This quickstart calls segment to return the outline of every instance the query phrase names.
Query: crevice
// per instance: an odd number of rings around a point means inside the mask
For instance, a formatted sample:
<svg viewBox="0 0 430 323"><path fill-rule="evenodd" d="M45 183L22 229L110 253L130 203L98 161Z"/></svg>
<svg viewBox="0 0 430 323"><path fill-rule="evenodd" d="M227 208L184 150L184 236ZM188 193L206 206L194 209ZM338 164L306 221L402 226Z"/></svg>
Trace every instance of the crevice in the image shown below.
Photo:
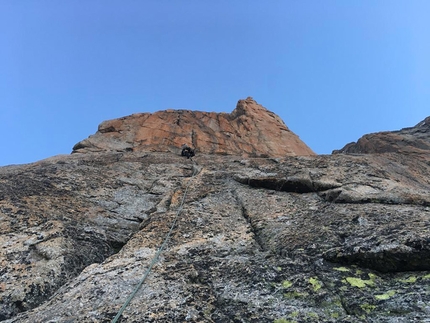
<svg viewBox="0 0 430 323"><path fill-rule="evenodd" d="M116 254L121 251L124 246L125 246L126 242L113 241L109 241L108 244L112 250L113 254Z"/></svg>
<svg viewBox="0 0 430 323"><path fill-rule="evenodd" d="M248 223L249 224L254 237L254 239L258 245L261 251L265 251L266 249L259 235L259 231L253 224L253 222L246 209L242 204L241 209L241 211L242 215Z"/></svg>
<svg viewBox="0 0 430 323"><path fill-rule="evenodd" d="M245 219L249 226L253 235L254 240L257 244L259 247L260 251L267 251L267 248L266 248L264 243L260 236L260 229L256 227L243 202L240 198L236 191L233 191L233 194L237 202L237 203L241 209L241 214L244 219Z"/></svg>
<svg viewBox="0 0 430 323"><path fill-rule="evenodd" d="M384 273L393 273L411 271L430 271L430 251L426 245L423 249L414 248L414 251L403 251L398 248L381 250L380 252L373 252L370 250L362 251L364 250L354 251L353 247L341 249L342 248L335 248L324 253L323 256L325 260L334 263L345 265L355 265Z"/></svg>
<svg viewBox="0 0 430 323"><path fill-rule="evenodd" d="M333 288L330 288L331 284L325 280L323 276L318 275L319 271L318 269L314 271L313 275L322 283L324 288L326 289L328 293L338 299L341 307L347 316L348 315L356 316L356 313L351 312L344 297L343 298L341 294L339 294L337 290Z"/></svg>
<svg viewBox="0 0 430 323"><path fill-rule="evenodd" d="M300 179L290 178L264 177L266 178L244 178L237 176L233 177L237 182L248 185L252 187L259 188L264 188L277 191L281 191L299 193L310 193L316 191L314 187L312 182Z"/></svg>
<svg viewBox="0 0 430 323"><path fill-rule="evenodd" d="M269 177L243 177L239 175L235 175L233 179L238 182L252 187L269 189L271 190L302 194L307 193L316 193L324 200L331 203L344 204L377 204L400 205L406 204L409 205L430 206L430 202L423 196L414 197L403 195L393 196L384 196L384 195L369 197L356 196L349 194L347 188L344 188L343 186L327 184L316 181L310 180L312 179L291 177L287 178ZM376 189L378 188L375 186L365 185Z"/></svg>
<svg viewBox="0 0 430 323"><path fill-rule="evenodd" d="M345 298L339 295L337 295L339 298L341 307L342 307L346 314L351 316L355 316L355 313L351 312L345 300Z"/></svg>
<svg viewBox="0 0 430 323"><path fill-rule="evenodd" d="M196 150L198 149L197 142L197 133L193 130L192 129L191 138L191 142L194 149Z"/></svg>

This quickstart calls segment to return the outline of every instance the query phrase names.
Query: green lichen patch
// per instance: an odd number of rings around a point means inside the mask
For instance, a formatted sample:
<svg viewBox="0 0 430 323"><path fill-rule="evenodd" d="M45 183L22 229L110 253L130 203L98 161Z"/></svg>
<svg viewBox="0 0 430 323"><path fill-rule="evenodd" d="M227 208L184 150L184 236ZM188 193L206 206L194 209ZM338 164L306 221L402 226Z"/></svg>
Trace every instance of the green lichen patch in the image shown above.
<svg viewBox="0 0 430 323"><path fill-rule="evenodd" d="M379 294L374 296L376 298L374 299L381 300L386 300L390 298L396 294L396 291L392 290L388 291L387 293L383 294Z"/></svg>
<svg viewBox="0 0 430 323"><path fill-rule="evenodd" d="M348 283L352 286L354 287L363 288L367 286L374 286L374 282L372 279L366 280L354 277L346 277L345 280Z"/></svg>
<svg viewBox="0 0 430 323"><path fill-rule="evenodd" d="M415 283L417 281L417 277L415 276L411 276L405 279L399 279L400 282L405 283Z"/></svg>
<svg viewBox="0 0 430 323"><path fill-rule="evenodd" d="M334 270L342 272L348 272L351 270L345 267L336 267L332 269L334 269Z"/></svg>
<svg viewBox="0 0 430 323"><path fill-rule="evenodd" d="M318 314L313 312L309 312L308 314L307 312L307 316L314 319L318 319L319 318Z"/></svg>
<svg viewBox="0 0 430 323"><path fill-rule="evenodd" d="M276 319L272 322L275 323L297 323L296 321L292 321L282 318L278 319Z"/></svg>
<svg viewBox="0 0 430 323"><path fill-rule="evenodd" d="M292 286L293 284L291 281L285 280L282 282L282 287L284 288L288 288Z"/></svg>
<svg viewBox="0 0 430 323"><path fill-rule="evenodd" d="M316 277L310 277L308 281L309 281L309 282L313 287L313 289L316 293L320 288L321 290L322 284Z"/></svg>
<svg viewBox="0 0 430 323"><path fill-rule="evenodd" d="M425 280L430 280L430 274L426 274L428 275L425 275L421 278Z"/></svg>

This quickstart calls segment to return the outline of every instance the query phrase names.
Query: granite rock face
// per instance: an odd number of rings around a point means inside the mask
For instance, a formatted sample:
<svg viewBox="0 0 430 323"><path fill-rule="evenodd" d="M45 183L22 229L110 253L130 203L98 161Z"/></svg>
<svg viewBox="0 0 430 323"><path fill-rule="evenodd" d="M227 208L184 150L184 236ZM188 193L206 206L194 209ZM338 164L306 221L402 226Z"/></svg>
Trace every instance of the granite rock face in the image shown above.
<svg viewBox="0 0 430 323"><path fill-rule="evenodd" d="M247 156L277 157L301 155L315 155L313 151L294 134L288 128L278 116L257 103L251 98L239 101L235 110L231 113L214 113L185 110L167 110L154 113L142 113L103 122L99 125L97 133L75 145L72 152L123 151L149 151L178 153L183 143L195 148L199 153L240 155Z"/></svg>
<svg viewBox="0 0 430 323"><path fill-rule="evenodd" d="M110 322L145 272L171 225L187 185L189 189L182 212L170 242L142 288L124 312L121 322L274 322L281 319L299 322L425 322L430 320L430 197L430 161L426 155L418 159L396 154L356 156L343 155L270 159L204 155L196 157L197 164L170 153L103 153L60 156L33 164L0 168L1 188L1 274L0 285L1 319L10 322Z"/></svg>
<svg viewBox="0 0 430 323"><path fill-rule="evenodd" d="M344 147L342 149L333 151L333 153L384 153L388 152L409 153L428 153L430 150L430 117L428 117L416 125L417 126L402 129L398 131L390 131L367 134L362 137L355 143L353 142L348 144Z"/></svg>
<svg viewBox="0 0 430 323"><path fill-rule="evenodd" d="M177 214L181 210L170 240L145 282L123 313L120 322L393 322L430 322L430 157L428 153L342 154L319 156L287 156L280 158L262 158L200 153L192 161L170 152L114 151L104 151L58 156L32 164L0 167L0 321L9 323L110 322L140 281L164 239Z"/></svg>

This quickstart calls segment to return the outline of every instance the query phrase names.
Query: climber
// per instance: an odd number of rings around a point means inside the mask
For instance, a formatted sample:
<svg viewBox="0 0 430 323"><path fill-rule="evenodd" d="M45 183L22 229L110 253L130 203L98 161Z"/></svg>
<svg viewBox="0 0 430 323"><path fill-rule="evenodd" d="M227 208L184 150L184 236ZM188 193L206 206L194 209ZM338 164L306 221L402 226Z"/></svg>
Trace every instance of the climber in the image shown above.
<svg viewBox="0 0 430 323"><path fill-rule="evenodd" d="M195 154L194 149L190 148L188 145L184 144L183 143L182 148L181 156L186 156L187 158L188 159L194 156L195 156Z"/></svg>

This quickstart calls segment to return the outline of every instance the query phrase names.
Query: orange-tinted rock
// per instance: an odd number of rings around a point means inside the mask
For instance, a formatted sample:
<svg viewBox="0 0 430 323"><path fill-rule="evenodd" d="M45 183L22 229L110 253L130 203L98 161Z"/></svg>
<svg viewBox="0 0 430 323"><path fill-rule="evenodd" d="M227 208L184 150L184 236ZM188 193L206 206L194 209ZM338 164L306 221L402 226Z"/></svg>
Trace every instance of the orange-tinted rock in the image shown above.
<svg viewBox="0 0 430 323"><path fill-rule="evenodd" d="M100 123L97 133L73 146L73 152L122 151L154 151L179 153L181 145L186 144L195 148L198 153L215 154L226 154L248 156L276 157L302 155L315 155L315 153L292 132L277 115L260 105L251 98L247 98L238 102L235 110L231 113L221 113L184 110L168 110L151 113L134 114L129 116Z"/></svg>

